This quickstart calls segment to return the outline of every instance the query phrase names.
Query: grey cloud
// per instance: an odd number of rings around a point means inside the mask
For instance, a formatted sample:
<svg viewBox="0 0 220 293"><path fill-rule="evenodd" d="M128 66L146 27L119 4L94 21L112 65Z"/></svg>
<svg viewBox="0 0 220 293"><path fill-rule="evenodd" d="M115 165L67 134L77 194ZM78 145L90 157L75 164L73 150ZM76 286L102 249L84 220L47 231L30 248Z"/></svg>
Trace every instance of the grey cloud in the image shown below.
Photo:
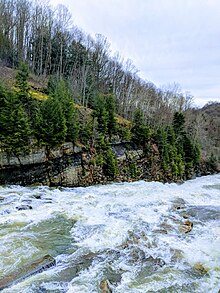
<svg viewBox="0 0 220 293"><path fill-rule="evenodd" d="M68 5L73 15L74 22L85 31L93 35L100 33L107 37L111 45L112 51L119 51L121 55L132 60L140 72L141 77L156 83L158 85L175 82L179 83L185 91L189 91L195 96L195 100L200 104L210 99L220 100L220 89L219 85L220 69L220 0L214 0L113 0L85 0L81 1L75 0L63 0L61 4ZM54 0L50 2L57 4L60 0Z"/></svg>

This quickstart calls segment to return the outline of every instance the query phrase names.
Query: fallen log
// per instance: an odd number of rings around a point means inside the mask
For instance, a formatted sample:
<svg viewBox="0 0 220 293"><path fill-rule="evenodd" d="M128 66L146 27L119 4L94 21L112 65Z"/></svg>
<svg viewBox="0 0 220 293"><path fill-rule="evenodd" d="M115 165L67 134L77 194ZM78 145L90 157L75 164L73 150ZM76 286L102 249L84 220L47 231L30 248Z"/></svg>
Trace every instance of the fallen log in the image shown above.
<svg viewBox="0 0 220 293"><path fill-rule="evenodd" d="M54 258L49 255L40 258L36 260L31 263L24 266L18 269L7 276L4 277L0 279L0 290L2 290L18 283L24 279L38 273L40 273L45 270L51 267L56 265L56 262Z"/></svg>

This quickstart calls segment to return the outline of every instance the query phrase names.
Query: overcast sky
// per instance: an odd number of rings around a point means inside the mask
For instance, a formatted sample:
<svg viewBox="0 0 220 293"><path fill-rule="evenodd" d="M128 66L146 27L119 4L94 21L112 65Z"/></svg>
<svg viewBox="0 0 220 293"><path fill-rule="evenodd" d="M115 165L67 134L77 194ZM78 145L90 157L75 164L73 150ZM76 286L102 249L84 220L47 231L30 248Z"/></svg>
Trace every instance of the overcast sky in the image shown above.
<svg viewBox="0 0 220 293"><path fill-rule="evenodd" d="M139 76L154 83L158 86L162 86L175 83L179 83L183 91L190 92L194 97L194 104L201 106L211 100L220 102L220 0L61 0L51 0L50 3L55 5L60 3L68 7L73 17L74 26L76 25L84 31L94 36L99 33L106 36L111 46L112 53L118 51L121 55L127 59L131 59L139 71Z"/></svg>

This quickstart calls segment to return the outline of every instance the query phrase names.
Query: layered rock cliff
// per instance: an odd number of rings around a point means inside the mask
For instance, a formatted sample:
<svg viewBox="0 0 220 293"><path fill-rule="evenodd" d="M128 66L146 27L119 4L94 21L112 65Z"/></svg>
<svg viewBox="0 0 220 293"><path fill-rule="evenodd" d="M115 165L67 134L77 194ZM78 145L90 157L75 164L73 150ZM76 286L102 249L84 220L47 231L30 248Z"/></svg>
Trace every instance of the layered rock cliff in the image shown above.
<svg viewBox="0 0 220 293"><path fill-rule="evenodd" d="M114 181L116 182L142 180L154 180L166 182L173 181L181 181L177 178L170 178L164 175L161 169L159 152L156 145L152 144L150 152L146 156L143 152L143 150L138 148L133 144L129 142L125 143L116 143L111 145L113 151L117 160L117 174L114 178L106 176L103 171L102 166L97 163L96 149L84 150L80 147L74 147L72 143L65 143L59 148L48 151L45 147L39 148L33 148L29 155L16 157L8 156L5 152L0 152L0 185L8 184L31 185L66 186L72 187L77 186L85 186L97 184L102 184ZM212 174L215 171L211 169L204 163L196 170L192 170L183 176L182 180L188 179L200 175Z"/></svg>

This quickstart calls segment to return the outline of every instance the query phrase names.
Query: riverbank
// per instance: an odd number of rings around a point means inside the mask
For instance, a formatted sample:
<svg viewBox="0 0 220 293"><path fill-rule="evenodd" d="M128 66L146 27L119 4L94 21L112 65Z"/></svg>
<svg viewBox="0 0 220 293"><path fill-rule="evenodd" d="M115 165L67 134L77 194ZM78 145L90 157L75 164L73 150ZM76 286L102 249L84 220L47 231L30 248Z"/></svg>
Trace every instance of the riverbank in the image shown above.
<svg viewBox="0 0 220 293"><path fill-rule="evenodd" d="M107 176L104 171L102 165L99 161L99 156L95 148L85 149L79 146L75 146L71 143L64 143L61 147L48 150L46 147L36 148L32 148L28 155L16 157L10 156L3 152L0 153L0 185L12 184L25 186L30 185L63 186L67 187L90 186L88 185L104 184L110 182L128 182L140 180L167 182L181 182L199 176L214 174L218 171L204 160L195 168L184 168L181 176L174 175L168 171L164 171L161 165L160 154L158 150L157 145L152 143L147 153L130 142L120 142L111 144L111 148L116 160L117 170L115 177Z"/></svg>

